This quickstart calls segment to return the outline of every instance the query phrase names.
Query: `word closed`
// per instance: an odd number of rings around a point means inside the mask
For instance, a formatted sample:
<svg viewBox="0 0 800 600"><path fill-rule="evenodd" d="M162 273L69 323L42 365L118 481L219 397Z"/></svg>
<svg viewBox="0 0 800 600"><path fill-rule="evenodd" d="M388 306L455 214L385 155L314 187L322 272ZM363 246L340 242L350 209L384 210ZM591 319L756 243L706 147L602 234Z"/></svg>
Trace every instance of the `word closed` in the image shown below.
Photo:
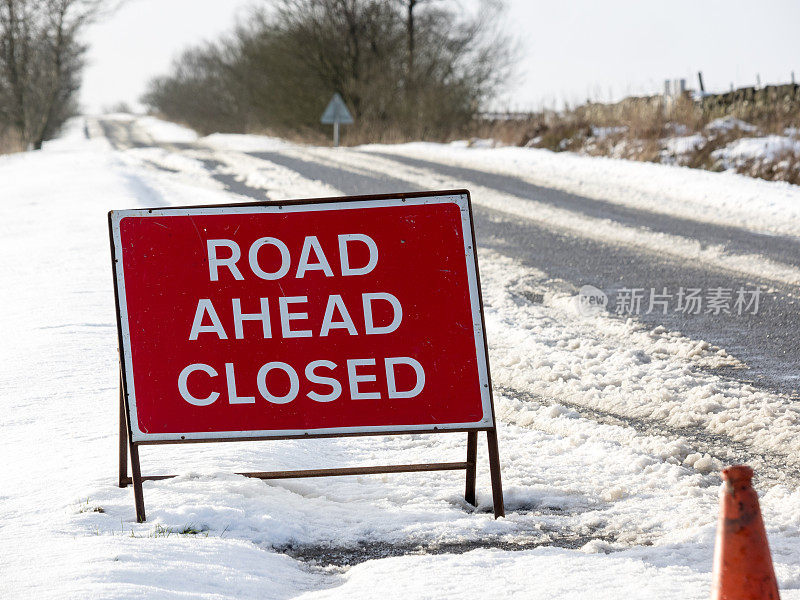
<svg viewBox="0 0 800 600"><path fill-rule="evenodd" d="M115 211L110 215L128 407L133 441L230 438L493 427L470 210L466 194L399 199L388 198L274 205Z"/></svg>

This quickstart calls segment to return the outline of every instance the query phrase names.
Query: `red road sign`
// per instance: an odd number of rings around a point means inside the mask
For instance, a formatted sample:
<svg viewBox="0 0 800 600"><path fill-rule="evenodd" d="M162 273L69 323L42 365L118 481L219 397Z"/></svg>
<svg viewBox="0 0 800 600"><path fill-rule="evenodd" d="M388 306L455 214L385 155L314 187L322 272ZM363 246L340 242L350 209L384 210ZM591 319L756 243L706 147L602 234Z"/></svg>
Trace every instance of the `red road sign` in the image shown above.
<svg viewBox="0 0 800 600"><path fill-rule="evenodd" d="M110 215L125 384L132 442L270 437L493 428L494 424L469 199L466 191L413 197L320 200L294 203L113 211Z"/></svg>

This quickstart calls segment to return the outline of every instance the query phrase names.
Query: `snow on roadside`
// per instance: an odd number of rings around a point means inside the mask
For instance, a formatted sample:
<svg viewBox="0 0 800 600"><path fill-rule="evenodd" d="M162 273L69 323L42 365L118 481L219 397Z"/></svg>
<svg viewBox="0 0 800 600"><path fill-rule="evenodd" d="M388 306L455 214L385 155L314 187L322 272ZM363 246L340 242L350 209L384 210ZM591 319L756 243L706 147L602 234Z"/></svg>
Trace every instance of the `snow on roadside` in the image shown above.
<svg viewBox="0 0 800 600"><path fill-rule="evenodd" d="M152 141L159 143L188 143L196 141L198 137L197 133L193 130L185 126L163 120L150 116L137 116L133 119L147 131Z"/></svg>
<svg viewBox="0 0 800 600"><path fill-rule="evenodd" d="M197 140L203 144L221 150L234 150L240 152L273 151L282 149L292 144L284 140L276 137L247 134L229 134L215 133Z"/></svg>
<svg viewBox="0 0 800 600"><path fill-rule="evenodd" d="M491 340L493 378L496 386L519 390L540 398L566 399L567 407L585 407L628 418L653 420L673 428L699 428L752 446L756 452L773 452L798 469L800 464L795 457L800 453L800 407L790 399L709 374L708 368L737 365L724 351L659 327L651 329L632 320L602 312L588 317L580 312L575 297L549 291L546 274L516 265L511 259L484 250L481 257L484 297ZM666 449L650 449L667 460L671 458L705 472L721 465L706 459L698 463L690 446L679 449L672 445ZM524 402L499 403L498 413L508 422L526 423ZM537 292L544 293L544 305L531 304L524 299Z"/></svg>
<svg viewBox="0 0 800 600"><path fill-rule="evenodd" d="M721 161L723 168L728 169L740 166L750 161L757 161L773 162L779 160L786 154L796 158L800 157L800 141L787 136L770 135L762 137L741 138L712 153L712 157Z"/></svg>
<svg viewBox="0 0 800 600"><path fill-rule="evenodd" d="M731 173L722 174L680 167L600 157L582 156L570 153L556 153L542 149L508 147L493 149L460 148L442 144L416 142L396 145L372 145L361 147L364 151L396 154L519 177L528 182L626 206L685 218L688 214L694 219L706 222L739 227L749 230L796 236L800 235L800 187L780 182L769 182Z"/></svg>
<svg viewBox="0 0 800 600"><path fill-rule="evenodd" d="M463 555L407 556L357 565L344 576L345 582L341 587L299 596L298 600L341 598L404 600L411 598L463 598L466 591L472 597L541 599L590 597L600 600L615 600L621 597L637 599L668 598L706 598L704 574L687 566L660 568L645 561L618 555L605 556L601 559L557 548L540 548L535 550L513 553L491 550L478 550ZM597 570L600 562L606 565L607 569Z"/></svg>
<svg viewBox="0 0 800 600"><path fill-rule="evenodd" d="M667 156L679 156L691 153L706 142L706 138L700 134L691 134L693 135L679 136L664 139L664 151Z"/></svg>
<svg viewBox="0 0 800 600"><path fill-rule="evenodd" d="M629 130L628 126L613 126L603 127L591 126L591 136L596 138L603 139L610 136L620 135L625 133Z"/></svg>
<svg viewBox="0 0 800 600"><path fill-rule="evenodd" d="M38 152L0 158L0 176L6 201L0 208L0 276L15 283L0 290L0 322L7 342L2 346L0 416L3 486L0 496L0 596L50 598L196 598L463 597L465 593L542 598L594 595L598 597L708 597L718 482L687 442L641 433L623 424L600 424L579 414L569 403L583 397L644 417L661 401L649 397L662 371L666 388L690 398L685 407L667 398L665 420L701 419L703 397L688 390L694 383L711 393L705 400L723 405L719 414L743 415L747 404L710 374L694 382L696 365L712 366L729 359L682 337L639 329L612 317L588 320L571 310L569 297L547 296L541 306L523 300L540 275L489 251L481 254L492 365L495 378L508 518L495 521L487 511L491 502L483 438L479 447L479 510L471 511L462 501L463 473L409 474L263 482L231 475L235 469L270 469L463 459L464 434L150 447L141 452L146 473L178 472L178 479L145 483L148 523L134 523L132 490L115 487L117 395L116 335L105 212L110 208L231 201L208 177L190 177L197 164L139 151L111 152L104 140L84 140L77 122L66 137ZM784 599L800 598L800 537L800 494L796 488L774 484L761 495ZM339 568L308 565L275 551L275 547L322 559L333 550L366 557L393 548L410 554ZM478 548L460 555L447 550L501 541L510 545L561 544L569 548L542 547L519 551ZM780 399L752 397L750 421L761 423L763 406ZM158 159L189 171L174 173L147 164ZM444 553L437 556L416 554L421 547ZM292 187L264 176L276 190ZM755 441L769 451L771 446L752 431ZM531 392L536 398L520 397L515 390ZM649 401L639 413L635 401Z"/></svg>

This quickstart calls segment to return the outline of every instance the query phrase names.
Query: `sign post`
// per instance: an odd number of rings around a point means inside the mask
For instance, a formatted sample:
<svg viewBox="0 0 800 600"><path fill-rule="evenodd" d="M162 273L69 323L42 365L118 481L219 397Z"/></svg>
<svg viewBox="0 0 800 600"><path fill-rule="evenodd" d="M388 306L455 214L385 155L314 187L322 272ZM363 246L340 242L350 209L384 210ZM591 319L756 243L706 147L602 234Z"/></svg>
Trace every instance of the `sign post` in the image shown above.
<svg viewBox="0 0 800 600"><path fill-rule="evenodd" d="M258 203L112 211L109 216L121 362L119 486L133 484L138 521L145 521L142 481L173 477L169 475L141 476L138 447L153 444L263 440L397 434L467 432L466 461L458 462L239 473L263 479L445 470L466 470L465 500L474 506L478 432L486 431L495 517L504 515L497 437L469 192L454 191ZM131 456L131 478L127 472L127 453Z"/></svg>
<svg viewBox="0 0 800 600"><path fill-rule="evenodd" d="M334 147L339 147L339 124L351 124L354 122L352 116L349 111L342 98L338 93L335 93L326 108L321 118L321 123L326 124L333 124Z"/></svg>

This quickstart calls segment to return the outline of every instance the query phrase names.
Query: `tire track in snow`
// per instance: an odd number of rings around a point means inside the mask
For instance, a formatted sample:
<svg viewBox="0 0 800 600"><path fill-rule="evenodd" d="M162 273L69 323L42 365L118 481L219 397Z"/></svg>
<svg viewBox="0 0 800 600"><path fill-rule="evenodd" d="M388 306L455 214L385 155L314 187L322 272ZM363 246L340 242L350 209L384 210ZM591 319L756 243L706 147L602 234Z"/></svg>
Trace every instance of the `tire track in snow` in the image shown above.
<svg viewBox="0 0 800 600"><path fill-rule="evenodd" d="M114 149L118 151L133 148L140 148L149 147L147 142L136 138L129 123L115 121L99 120L96 121L106 138ZM147 198L146 204L153 207L165 207L169 205L161 193L147 183L140 177L130 172L126 169L122 169L125 171L123 175L129 188L136 198ZM86 131L91 130L87 124Z"/></svg>
<svg viewBox="0 0 800 600"><path fill-rule="evenodd" d="M314 180L319 180L331 185L347 195L365 195L388 192L413 191L420 191L422 188L415 184L389 175L369 174L327 165L312 161L302 160L293 156L277 152L250 152L249 156L283 166Z"/></svg>
<svg viewBox="0 0 800 600"><path fill-rule="evenodd" d="M151 148L158 148L178 154L200 149L196 144L188 143L160 143L153 140L146 132L139 129L134 120L124 121L102 120L98 121L105 136L116 150ZM192 157L201 163L211 178L219 182L226 191L238 195L252 198L257 200L270 201L266 191L260 188L249 186L231 173L226 172L225 163L214 158L212 154ZM165 166L152 161L143 161L152 167L168 172L177 173L177 169ZM162 199L160 206L168 206Z"/></svg>

